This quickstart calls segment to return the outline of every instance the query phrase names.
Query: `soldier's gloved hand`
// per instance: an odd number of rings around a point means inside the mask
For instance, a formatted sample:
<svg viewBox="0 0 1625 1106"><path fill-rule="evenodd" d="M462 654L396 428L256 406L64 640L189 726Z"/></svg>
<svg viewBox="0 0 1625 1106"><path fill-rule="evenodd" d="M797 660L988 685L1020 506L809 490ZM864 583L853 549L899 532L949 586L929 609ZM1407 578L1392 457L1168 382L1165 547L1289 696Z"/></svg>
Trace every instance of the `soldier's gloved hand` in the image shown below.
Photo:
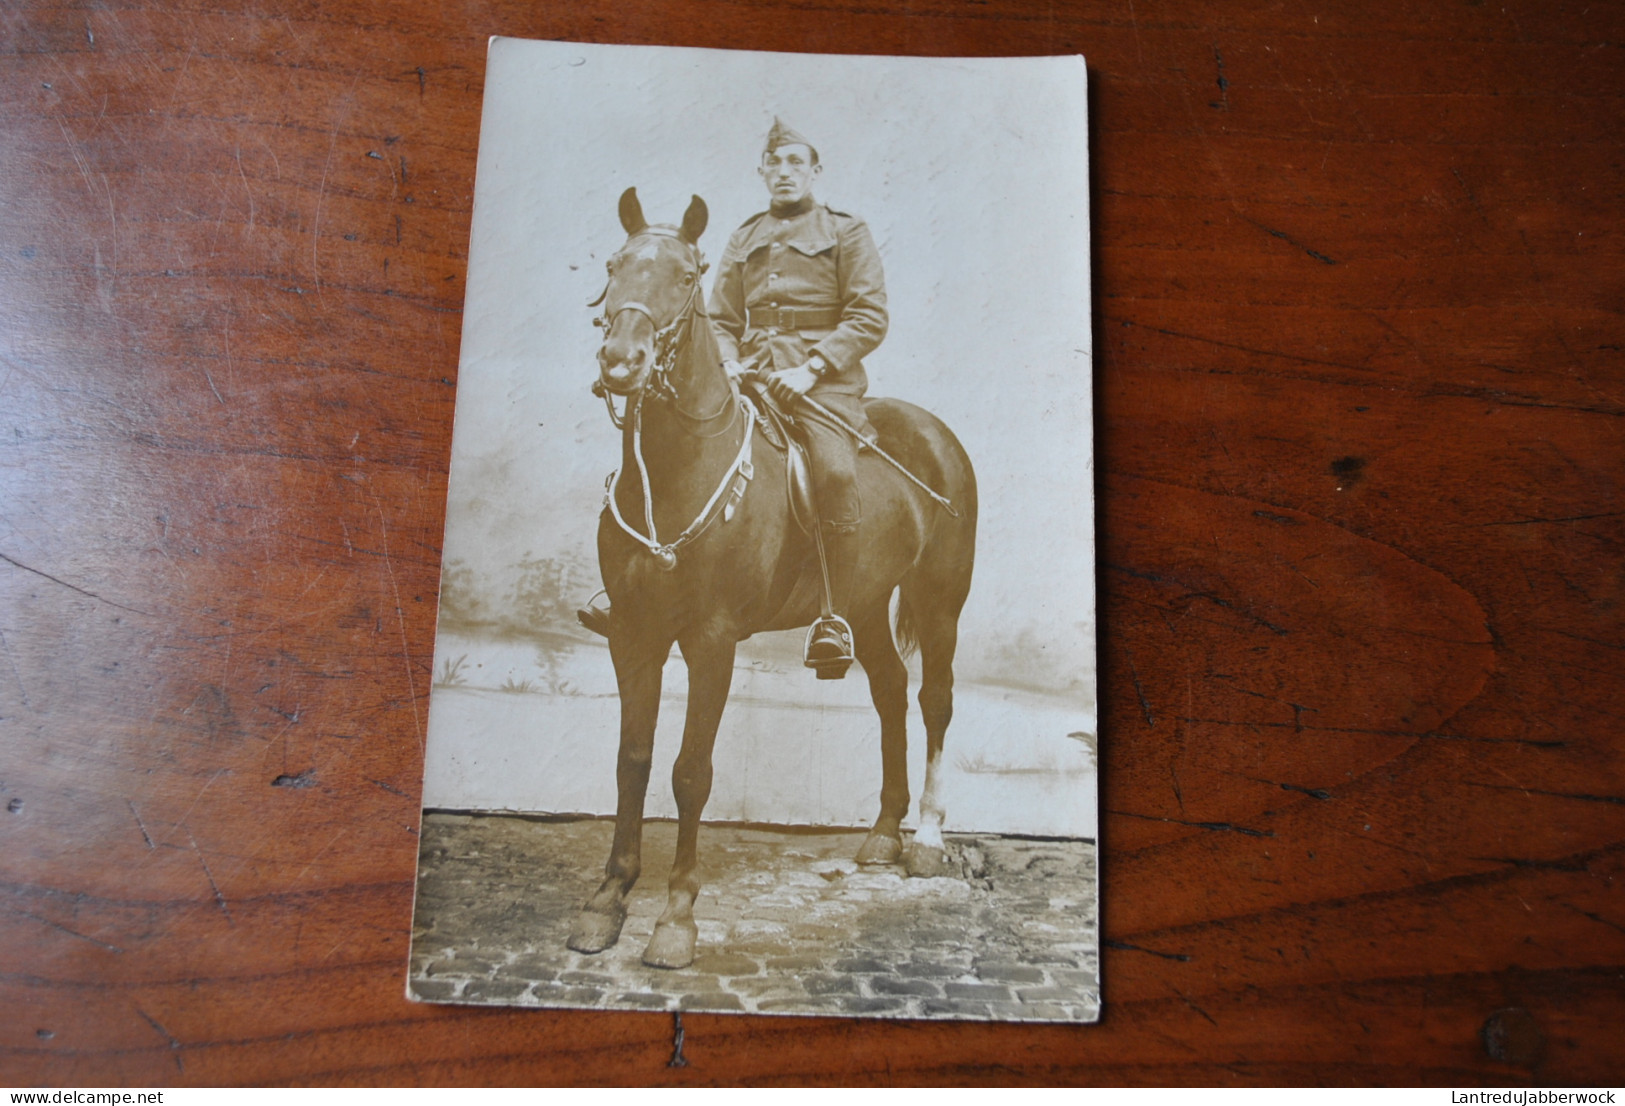
<svg viewBox="0 0 1625 1106"><path fill-rule="evenodd" d="M809 391L817 382L819 378L807 363L797 367L772 373L767 379L768 388L773 397L782 403L789 404Z"/></svg>
<svg viewBox="0 0 1625 1106"><path fill-rule="evenodd" d="M739 361L730 359L723 362L724 369L730 379L738 380L744 377L748 371Z"/></svg>

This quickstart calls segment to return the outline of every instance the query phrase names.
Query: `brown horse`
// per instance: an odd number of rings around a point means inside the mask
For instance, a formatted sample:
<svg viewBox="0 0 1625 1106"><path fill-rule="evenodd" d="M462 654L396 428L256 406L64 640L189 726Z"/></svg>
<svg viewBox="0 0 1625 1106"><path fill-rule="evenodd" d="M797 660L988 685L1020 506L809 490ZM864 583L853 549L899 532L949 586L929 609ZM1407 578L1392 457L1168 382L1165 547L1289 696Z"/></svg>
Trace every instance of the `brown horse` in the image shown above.
<svg viewBox="0 0 1625 1106"><path fill-rule="evenodd" d="M652 967L683 968L695 957L698 827L711 788L713 745L729 692L737 643L758 632L807 626L819 613L820 575L813 543L793 521L782 463L722 365L699 287L705 266L697 243L709 215L696 195L679 227L647 225L633 188L619 202L627 243L609 260L598 386L619 426L611 394L626 398L621 467L606 499L597 539L602 581L613 606L608 638L621 701L616 829L604 881L582 908L568 942L574 950L597 953L617 942L640 866L641 833L664 665L675 641L690 672L686 720L672 781L680 822L667 906L642 957ZM895 400L873 399L865 406L882 448L954 505L947 510L868 450L860 452L861 547L849 618L881 727L882 785L878 818L856 857L860 863L885 864L904 859L911 874L934 874L943 863L939 782L944 735L950 720L958 618L970 586L977 506L972 464L949 428L924 410ZM899 825L909 806L906 758L907 673L896 639L920 650L928 761L919 828L905 858ZM890 597L900 590L895 641L888 613Z"/></svg>

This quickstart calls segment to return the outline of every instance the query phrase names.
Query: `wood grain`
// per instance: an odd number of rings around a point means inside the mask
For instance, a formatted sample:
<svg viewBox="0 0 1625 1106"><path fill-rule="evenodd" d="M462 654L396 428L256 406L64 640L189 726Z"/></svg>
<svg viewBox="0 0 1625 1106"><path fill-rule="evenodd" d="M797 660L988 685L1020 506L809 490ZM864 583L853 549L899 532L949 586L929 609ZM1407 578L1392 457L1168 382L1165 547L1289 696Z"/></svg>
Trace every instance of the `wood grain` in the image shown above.
<svg viewBox="0 0 1625 1106"><path fill-rule="evenodd" d="M916 2L405 3L341 0L224 8L23 2L0 18L0 1005L0 1082L17 1084L582 1083L1618 1083L1625 1072L1624 701L1625 252L1617 224L1625 186L1625 8L1440 2L1240 8L1207 0ZM669 1069L670 1018L419 1007L402 998L424 727L485 39L492 35L786 50L969 55L1086 53L1092 83L1104 790L1105 1022L1046 1029L708 1016L687 1018L687 1069Z"/></svg>

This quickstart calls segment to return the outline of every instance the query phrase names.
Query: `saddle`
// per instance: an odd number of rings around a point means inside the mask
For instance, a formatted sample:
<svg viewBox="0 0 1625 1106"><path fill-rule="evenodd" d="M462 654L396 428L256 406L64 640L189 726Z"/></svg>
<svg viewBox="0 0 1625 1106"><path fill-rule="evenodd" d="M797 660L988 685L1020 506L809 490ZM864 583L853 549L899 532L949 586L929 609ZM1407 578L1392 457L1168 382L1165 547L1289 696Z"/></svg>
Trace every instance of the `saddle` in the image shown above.
<svg viewBox="0 0 1625 1106"><path fill-rule="evenodd" d="M805 448L791 431L796 421L794 416L781 405L752 374L741 381L741 390L756 409L759 417L757 423L767 442L775 451L785 454L787 493L793 519L804 535L812 536L818 519L812 492L810 464Z"/></svg>

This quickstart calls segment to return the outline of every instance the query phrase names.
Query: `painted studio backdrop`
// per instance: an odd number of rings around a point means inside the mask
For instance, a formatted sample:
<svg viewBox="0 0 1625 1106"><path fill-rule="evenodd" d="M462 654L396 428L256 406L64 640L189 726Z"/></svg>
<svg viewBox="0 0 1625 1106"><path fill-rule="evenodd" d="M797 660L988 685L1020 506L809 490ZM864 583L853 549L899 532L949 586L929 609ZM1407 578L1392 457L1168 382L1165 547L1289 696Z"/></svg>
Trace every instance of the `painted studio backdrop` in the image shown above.
<svg viewBox="0 0 1625 1106"><path fill-rule="evenodd" d="M882 81L872 59L494 41L480 144L423 801L428 809L613 814L619 702L606 643L578 626L574 611L600 587L594 543L606 474L620 462L620 437L590 389L600 335L591 322L607 259L624 241L616 200L634 185L651 222L676 222L695 193L711 210L701 249L715 263L733 229L768 202L755 166L775 114L817 146L823 167L815 198L868 221L884 263L891 321L887 339L866 362L872 396L897 396L930 409L955 430L976 467L981 505L975 576L960 625L955 712L945 751L946 830L1086 837L1096 836L1094 582L1085 83L1083 61L890 59ZM758 636L742 645L717 745L707 820L860 827L874 821L880 783L879 726L859 667L840 682L819 682L801 664L801 631ZM668 780L680 737L685 670L675 656L668 668L647 815L676 816ZM917 796L923 779L924 730L910 701L910 785ZM763 453L756 478L783 479Z"/></svg>

